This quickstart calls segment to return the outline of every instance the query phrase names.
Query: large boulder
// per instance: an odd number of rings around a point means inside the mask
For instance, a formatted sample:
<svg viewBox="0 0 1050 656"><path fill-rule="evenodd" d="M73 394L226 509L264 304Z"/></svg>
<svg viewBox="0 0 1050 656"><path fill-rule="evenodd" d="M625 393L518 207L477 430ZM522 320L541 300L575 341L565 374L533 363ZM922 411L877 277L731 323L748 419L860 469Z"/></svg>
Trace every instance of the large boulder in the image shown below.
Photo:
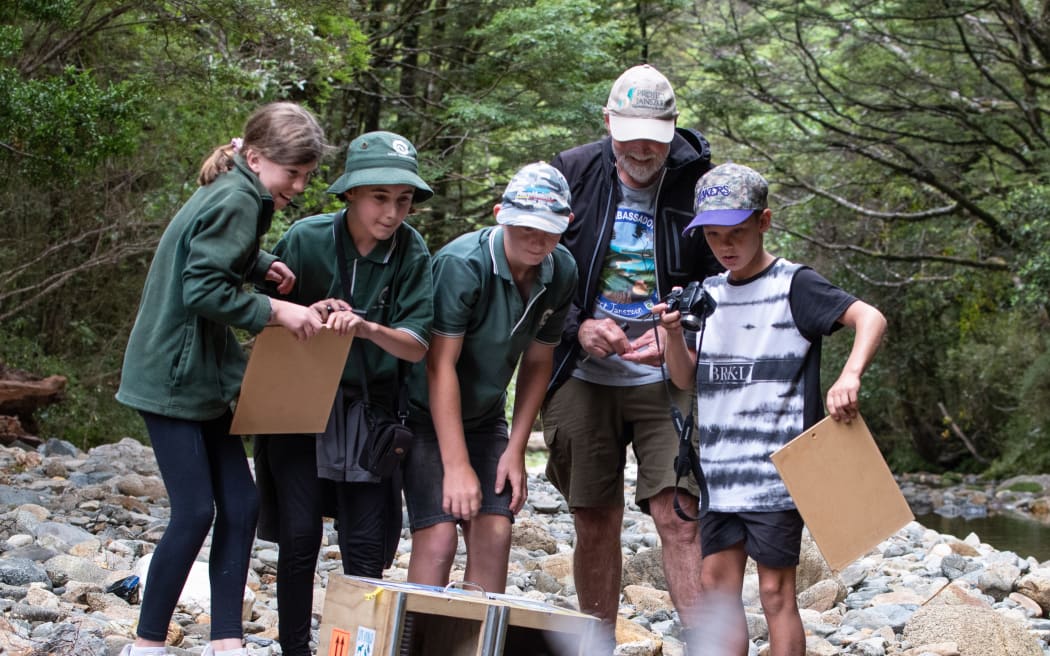
<svg viewBox="0 0 1050 656"><path fill-rule="evenodd" d="M1020 623L1007 619L994 610L962 605L937 604L924 607L915 612L906 624L903 633L906 640L913 645L953 642L958 646L960 656L1044 656L1039 643Z"/></svg>

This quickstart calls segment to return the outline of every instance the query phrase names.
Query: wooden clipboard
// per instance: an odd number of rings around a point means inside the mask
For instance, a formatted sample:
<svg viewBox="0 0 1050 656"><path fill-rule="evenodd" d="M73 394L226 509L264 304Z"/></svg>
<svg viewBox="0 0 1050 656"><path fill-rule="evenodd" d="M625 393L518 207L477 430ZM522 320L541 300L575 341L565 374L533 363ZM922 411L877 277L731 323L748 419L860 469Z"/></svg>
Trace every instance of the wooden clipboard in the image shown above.
<svg viewBox="0 0 1050 656"><path fill-rule="evenodd" d="M771 457L819 549L832 570L838 572L865 554L913 520L914 516L862 418L858 417L848 424L827 417L786 444Z"/></svg>
<svg viewBox="0 0 1050 656"><path fill-rule="evenodd" d="M300 341L285 327L268 325L256 338L247 366L231 427L231 434L320 433L325 430L352 341L353 335L342 336L326 328L308 340Z"/></svg>

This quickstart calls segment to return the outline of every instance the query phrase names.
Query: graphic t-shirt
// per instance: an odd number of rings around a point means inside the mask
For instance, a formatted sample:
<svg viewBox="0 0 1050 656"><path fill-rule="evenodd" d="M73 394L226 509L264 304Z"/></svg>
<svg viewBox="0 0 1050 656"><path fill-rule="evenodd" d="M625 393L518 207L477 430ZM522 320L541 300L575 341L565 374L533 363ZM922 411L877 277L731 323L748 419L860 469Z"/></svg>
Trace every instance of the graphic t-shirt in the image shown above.
<svg viewBox="0 0 1050 656"><path fill-rule="evenodd" d="M626 333L629 339L635 339L653 327L651 308L660 301L657 288L655 253L655 224L656 184L640 190L621 184L621 199L615 215L612 239L605 255L594 314L595 319L611 318L619 324L627 326ZM627 362L615 354L604 358L583 358L574 373L574 377L597 384L620 386L635 386L659 381L663 378L658 367Z"/></svg>

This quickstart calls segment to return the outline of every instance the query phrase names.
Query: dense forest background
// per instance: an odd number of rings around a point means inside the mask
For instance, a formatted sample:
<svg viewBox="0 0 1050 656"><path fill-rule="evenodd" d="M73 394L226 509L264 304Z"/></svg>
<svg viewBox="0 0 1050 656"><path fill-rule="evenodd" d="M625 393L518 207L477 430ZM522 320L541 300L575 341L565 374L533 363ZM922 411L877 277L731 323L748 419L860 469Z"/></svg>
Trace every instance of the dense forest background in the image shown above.
<svg viewBox="0 0 1050 656"><path fill-rule="evenodd" d="M139 418L113 400L124 346L155 244L171 215L192 192L197 168L207 151L237 135L252 108L282 98L304 103L319 115L337 148L299 204L276 220L270 242L294 219L335 207L322 190L340 172L346 143L364 130L391 129L413 140L437 196L410 219L434 249L491 219L490 207L515 168L603 135L600 109L616 76L629 65L650 61L674 82L682 114L678 123L706 133L717 161L737 160L763 171L773 184L774 252L811 264L827 277L880 307L891 321L887 341L864 382L862 410L894 470L950 469L998 474L1050 470L1050 204L1048 110L1050 82L1050 17L1046 3L1029 0L657 1L531 0L11 0L0 4L0 291L0 363L38 373L70 376L67 399L38 414L42 436L59 436L85 447L129 435L145 437ZM827 341L825 382L833 380L851 341L844 335Z"/></svg>

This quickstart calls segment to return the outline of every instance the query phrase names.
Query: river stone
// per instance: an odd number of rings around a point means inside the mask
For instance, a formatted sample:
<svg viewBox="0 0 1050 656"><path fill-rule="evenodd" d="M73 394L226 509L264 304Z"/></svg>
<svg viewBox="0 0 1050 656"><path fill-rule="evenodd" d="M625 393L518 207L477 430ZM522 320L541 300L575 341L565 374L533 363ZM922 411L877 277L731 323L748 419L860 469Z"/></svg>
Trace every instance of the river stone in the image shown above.
<svg viewBox="0 0 1050 656"><path fill-rule="evenodd" d="M951 641L958 645L960 656L984 656L997 655L1022 656L1043 656L1043 651L1037 640L1028 633L1023 625L1008 620L995 611L965 606L939 604L923 607L914 614L904 627L903 637L913 645Z"/></svg>
<svg viewBox="0 0 1050 656"><path fill-rule="evenodd" d="M903 627L915 611L916 606L912 605L886 604L863 609L849 611L843 618L842 623L848 625L875 630L885 626L898 630Z"/></svg>
<svg viewBox="0 0 1050 656"><path fill-rule="evenodd" d="M800 559L796 574L796 592L807 589L819 581L831 578L835 575L826 562L807 530L803 534L800 552Z"/></svg>
<svg viewBox="0 0 1050 656"><path fill-rule="evenodd" d="M923 645L904 651L902 656L960 656L958 645L954 642L940 642L936 643L931 643Z"/></svg>
<svg viewBox="0 0 1050 656"><path fill-rule="evenodd" d="M44 562L58 554L55 550L34 543L29 545L8 551L5 555L6 558L20 558L32 560L36 562Z"/></svg>
<svg viewBox="0 0 1050 656"><path fill-rule="evenodd" d="M32 582L44 582L50 586L51 582L45 569L35 562L25 558L2 558L0 562L0 583L17 586L26 586Z"/></svg>
<svg viewBox="0 0 1050 656"><path fill-rule="evenodd" d="M1016 591L1032 599L1039 604L1045 613L1050 612L1050 569L1044 568L1038 568L1025 575L1017 582Z"/></svg>
<svg viewBox="0 0 1050 656"><path fill-rule="evenodd" d="M56 438L49 438L40 448L40 452L46 457L77 457L81 452L76 446L67 441Z"/></svg>
<svg viewBox="0 0 1050 656"><path fill-rule="evenodd" d="M97 540L95 535L78 527L54 521L45 521L36 526L34 534L41 545L53 548L59 551L68 551L70 547L84 542Z"/></svg>
<svg viewBox="0 0 1050 656"><path fill-rule="evenodd" d="M658 610L664 610L671 611L674 609L670 595L666 590L658 590L647 586L629 585L624 588L623 592L625 600L632 605L639 611L651 614Z"/></svg>
<svg viewBox="0 0 1050 656"><path fill-rule="evenodd" d="M527 517L516 521L512 528L512 545L531 551L540 551L550 554L557 553L558 549L557 541L551 535L547 526L531 518Z"/></svg>
<svg viewBox="0 0 1050 656"><path fill-rule="evenodd" d="M44 562L44 567L56 586L64 586L70 581L84 582L99 585L106 585L119 576L118 572L103 569L86 559L66 554L60 554Z"/></svg>
<svg viewBox="0 0 1050 656"><path fill-rule="evenodd" d="M977 583L979 589L984 593L992 597L997 601L1001 601L1013 591L1015 582L1021 575L1021 569L1015 565L1000 562L990 564L980 573Z"/></svg>
<svg viewBox="0 0 1050 656"><path fill-rule="evenodd" d="M640 585L665 590L669 587L664 574L662 559L662 547L640 551L627 557L623 567L622 587L629 585Z"/></svg>
<svg viewBox="0 0 1050 656"><path fill-rule="evenodd" d="M113 485L118 492L128 496L153 500L163 499L168 495L163 482L158 476L145 476L135 473L130 473L113 479Z"/></svg>
<svg viewBox="0 0 1050 656"><path fill-rule="evenodd" d="M798 604L800 608L810 609L819 612L829 610L846 597L847 590L837 578L830 578L818 582L798 594Z"/></svg>

